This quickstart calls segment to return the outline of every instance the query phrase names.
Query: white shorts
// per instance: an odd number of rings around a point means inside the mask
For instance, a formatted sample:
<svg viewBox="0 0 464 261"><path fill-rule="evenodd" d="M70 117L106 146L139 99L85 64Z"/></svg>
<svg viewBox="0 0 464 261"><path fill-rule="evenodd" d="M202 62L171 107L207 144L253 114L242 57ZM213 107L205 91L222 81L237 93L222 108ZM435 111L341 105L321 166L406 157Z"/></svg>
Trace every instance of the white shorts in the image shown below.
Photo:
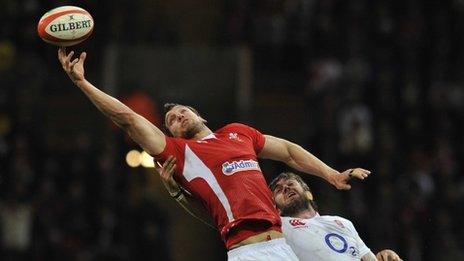
<svg viewBox="0 0 464 261"><path fill-rule="evenodd" d="M256 243L239 247L235 249L228 251L228 261L298 261L297 257L291 248L286 242L284 238L280 238L258 243Z"/></svg>

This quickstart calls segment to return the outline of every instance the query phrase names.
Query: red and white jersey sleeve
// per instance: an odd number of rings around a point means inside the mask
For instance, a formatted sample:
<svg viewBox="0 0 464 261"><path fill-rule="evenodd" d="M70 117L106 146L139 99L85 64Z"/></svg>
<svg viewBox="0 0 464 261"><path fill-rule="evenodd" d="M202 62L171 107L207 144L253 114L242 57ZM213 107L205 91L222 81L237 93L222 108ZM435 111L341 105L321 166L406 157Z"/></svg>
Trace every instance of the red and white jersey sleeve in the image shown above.
<svg viewBox="0 0 464 261"><path fill-rule="evenodd" d="M227 248L254 234L247 233L229 233L233 228L238 226L245 221L264 221L271 227L281 228L280 218L275 208L272 196L258 164L257 155L262 149L266 139L260 132L253 128L242 124L234 123L226 126L201 140L189 140L166 137L166 149L155 158L163 162L170 155L177 157L177 164L175 178L181 185L195 196L201 200L214 219Z"/></svg>
<svg viewBox="0 0 464 261"><path fill-rule="evenodd" d="M282 225L284 236L287 242L292 248L300 260L329 261L350 261L359 260L370 251L370 250L361 239L358 234L351 221L341 217L325 215L323 216L318 215L309 219L304 219L288 217L282 217Z"/></svg>

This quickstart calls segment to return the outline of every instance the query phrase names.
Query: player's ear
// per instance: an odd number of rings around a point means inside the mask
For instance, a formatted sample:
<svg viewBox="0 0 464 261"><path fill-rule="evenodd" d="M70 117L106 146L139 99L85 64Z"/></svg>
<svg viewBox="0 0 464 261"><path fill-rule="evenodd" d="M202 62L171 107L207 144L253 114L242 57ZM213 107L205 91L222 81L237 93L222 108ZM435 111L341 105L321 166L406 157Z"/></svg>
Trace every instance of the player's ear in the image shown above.
<svg viewBox="0 0 464 261"><path fill-rule="evenodd" d="M307 199L312 200L314 200L312 193L309 191L305 191L305 195Z"/></svg>

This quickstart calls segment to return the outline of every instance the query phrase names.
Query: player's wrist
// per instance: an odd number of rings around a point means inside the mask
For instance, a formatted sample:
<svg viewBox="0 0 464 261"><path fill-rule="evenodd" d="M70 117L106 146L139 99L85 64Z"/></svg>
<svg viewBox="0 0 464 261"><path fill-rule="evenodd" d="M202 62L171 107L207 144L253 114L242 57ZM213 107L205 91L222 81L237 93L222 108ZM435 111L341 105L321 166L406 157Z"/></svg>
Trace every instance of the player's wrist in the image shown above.
<svg viewBox="0 0 464 261"><path fill-rule="evenodd" d="M80 78L75 78L71 76L70 77L74 84L80 87L82 85L86 82L85 78L84 77Z"/></svg>
<svg viewBox="0 0 464 261"><path fill-rule="evenodd" d="M173 191L169 191L170 196L175 199L177 200L178 199L183 195L183 191L179 186L178 189Z"/></svg>
<svg viewBox="0 0 464 261"><path fill-rule="evenodd" d="M328 169L330 170L325 171L324 176L325 178L330 184L335 185L336 181L336 176L340 173L337 171L332 169Z"/></svg>
<svg viewBox="0 0 464 261"><path fill-rule="evenodd" d="M184 197L185 197L184 194L183 190L181 189L179 189L179 191L177 193L173 194L170 193L171 197L177 201L179 201L177 202L183 201Z"/></svg>

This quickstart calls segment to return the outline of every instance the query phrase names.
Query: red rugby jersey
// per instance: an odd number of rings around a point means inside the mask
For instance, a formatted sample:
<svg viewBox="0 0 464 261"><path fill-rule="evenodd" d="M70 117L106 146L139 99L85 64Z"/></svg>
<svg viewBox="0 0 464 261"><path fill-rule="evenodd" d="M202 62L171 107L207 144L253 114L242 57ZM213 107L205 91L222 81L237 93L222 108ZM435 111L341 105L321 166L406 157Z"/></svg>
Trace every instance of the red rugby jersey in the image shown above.
<svg viewBox="0 0 464 261"><path fill-rule="evenodd" d="M257 155L264 146L265 138L260 132L253 128L242 124L234 123L225 126L214 133L198 141L167 137L165 150L155 158L162 161L166 160L170 154L177 158L175 178L181 185L201 201L213 218L225 244L229 248L250 236L263 232L268 226L281 231L281 221L274 204L272 196L258 164ZM259 228L253 230L253 222L260 223ZM239 225L246 221L246 229L241 230ZM263 222L270 225L262 227Z"/></svg>

